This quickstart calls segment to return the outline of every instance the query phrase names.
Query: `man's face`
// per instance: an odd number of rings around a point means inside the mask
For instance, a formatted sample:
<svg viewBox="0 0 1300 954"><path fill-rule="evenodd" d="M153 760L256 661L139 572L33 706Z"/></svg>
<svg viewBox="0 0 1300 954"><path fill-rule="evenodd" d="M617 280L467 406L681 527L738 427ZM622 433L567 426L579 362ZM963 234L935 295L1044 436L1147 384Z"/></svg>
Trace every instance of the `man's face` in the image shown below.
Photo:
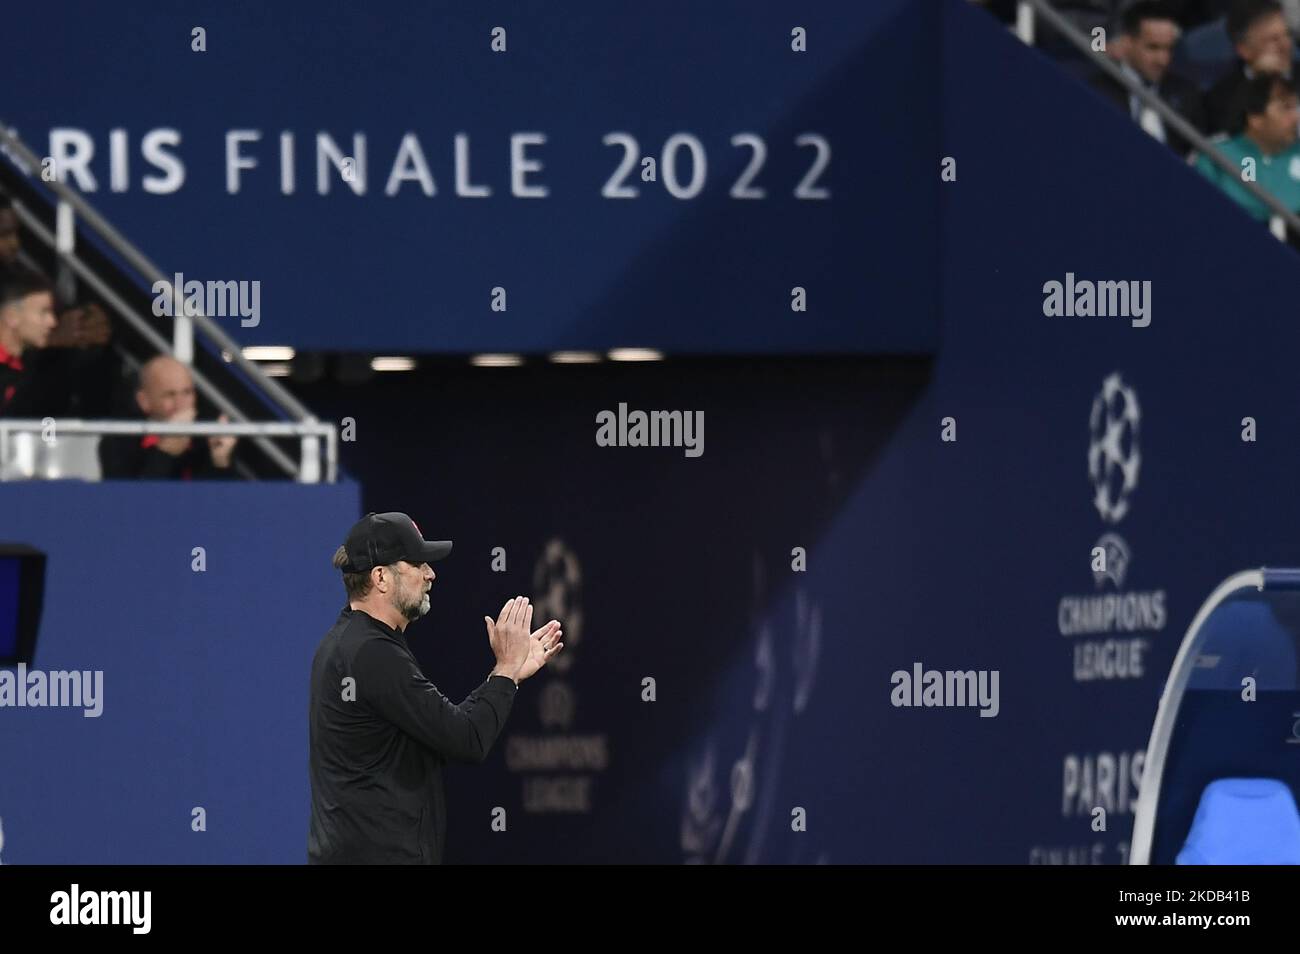
<svg viewBox="0 0 1300 954"><path fill-rule="evenodd" d="M429 612L430 606L429 592L435 575L428 563L424 563L417 565L402 561L393 565L395 584L391 596L393 605L409 622L417 620Z"/></svg>
<svg viewBox="0 0 1300 954"><path fill-rule="evenodd" d="M137 394L137 401L141 409L148 418L155 421L192 420L195 410L195 392L192 377L186 368L177 361L165 360L148 368Z"/></svg>
<svg viewBox="0 0 1300 954"><path fill-rule="evenodd" d="M1276 90L1264 113L1250 117L1248 121L1252 128L1253 136L1261 145L1273 151L1282 151L1295 142L1297 137L1297 127L1300 122L1300 100L1295 92L1287 90Z"/></svg>
<svg viewBox="0 0 1300 954"><path fill-rule="evenodd" d="M0 213L0 265L11 265L16 261L20 248L17 214L11 209L2 209Z"/></svg>
<svg viewBox="0 0 1300 954"><path fill-rule="evenodd" d="M53 306L53 296L48 292L35 292L24 297L0 306L0 320L15 333L20 344L25 349L30 348L37 349L44 348L57 321Z"/></svg>
<svg viewBox="0 0 1300 954"><path fill-rule="evenodd" d="M1289 73L1293 54L1293 41L1282 13L1275 13L1261 18L1248 28L1236 49L1241 58L1255 71Z"/></svg>
<svg viewBox="0 0 1300 954"><path fill-rule="evenodd" d="M1154 84L1162 80L1169 67L1174 47L1178 38L1178 28L1172 20L1148 19L1141 22L1138 35L1132 38L1125 51L1125 61L1148 82Z"/></svg>

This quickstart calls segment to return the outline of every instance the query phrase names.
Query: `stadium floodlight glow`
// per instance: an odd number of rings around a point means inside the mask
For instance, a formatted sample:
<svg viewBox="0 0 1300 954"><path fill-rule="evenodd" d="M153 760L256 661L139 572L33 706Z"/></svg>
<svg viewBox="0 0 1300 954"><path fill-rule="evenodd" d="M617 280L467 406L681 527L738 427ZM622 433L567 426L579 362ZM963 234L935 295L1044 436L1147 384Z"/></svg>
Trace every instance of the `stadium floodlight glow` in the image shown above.
<svg viewBox="0 0 1300 954"><path fill-rule="evenodd" d="M291 370L291 365L287 362L276 362L263 365L261 370L269 377L289 377Z"/></svg>
<svg viewBox="0 0 1300 954"><path fill-rule="evenodd" d="M416 363L415 358L402 356L376 356L371 359L371 369L376 372L399 371L410 371L415 369Z"/></svg>
<svg viewBox="0 0 1300 954"><path fill-rule="evenodd" d="M292 347L284 346L249 346L242 348L242 354L246 359L254 361L291 361L295 355L295 351Z"/></svg>
<svg viewBox="0 0 1300 954"><path fill-rule="evenodd" d="M506 367L519 366L524 362L520 354L508 354L502 353L498 354L486 353L472 356L470 360L472 365L479 367Z"/></svg>
<svg viewBox="0 0 1300 954"><path fill-rule="evenodd" d="M649 348L626 347L611 349L608 354L611 361L657 361L665 359L663 352Z"/></svg>
<svg viewBox="0 0 1300 954"><path fill-rule="evenodd" d="M551 362L562 364L573 364L596 363L601 361L602 357L598 352L582 351L555 351L548 356Z"/></svg>

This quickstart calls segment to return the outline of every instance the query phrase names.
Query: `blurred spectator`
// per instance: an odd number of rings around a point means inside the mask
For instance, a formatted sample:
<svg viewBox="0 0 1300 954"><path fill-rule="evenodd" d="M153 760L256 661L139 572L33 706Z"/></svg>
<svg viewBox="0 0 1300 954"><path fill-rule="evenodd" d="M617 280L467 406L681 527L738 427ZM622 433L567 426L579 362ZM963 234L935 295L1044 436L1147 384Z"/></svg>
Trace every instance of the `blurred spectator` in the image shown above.
<svg viewBox="0 0 1300 954"><path fill-rule="evenodd" d="M1236 166L1236 173L1225 172L1203 155L1197 158L1196 167L1254 218L1265 221L1270 215L1270 210L1243 188L1242 180L1251 164L1243 164L1243 160L1252 158L1255 181L1293 211L1300 211L1300 148L1297 144L1297 126L1300 122L1300 100L1292 80L1279 75L1259 74L1245 81L1241 91L1239 110L1244 119L1242 133L1219 144L1219 148Z"/></svg>
<svg viewBox="0 0 1300 954"><path fill-rule="evenodd" d="M1239 60L1232 70L1213 85L1206 95L1205 102L1209 131L1232 133L1241 128L1242 118L1234 114L1242 87L1258 73L1275 73L1290 77L1294 52L1293 38L1278 0L1235 0L1228 12L1225 26Z"/></svg>
<svg viewBox="0 0 1300 954"><path fill-rule="evenodd" d="M1195 84L1171 71L1170 64L1180 31L1169 7L1158 0L1141 0L1125 10L1121 20L1121 35L1127 39L1120 47L1120 69L1143 87L1153 92L1202 133L1206 121L1201 94ZM1122 84L1103 72L1093 82L1094 87L1126 111L1144 130L1184 157L1194 145L1166 127L1160 116Z"/></svg>
<svg viewBox="0 0 1300 954"><path fill-rule="evenodd" d="M147 435L141 436L106 436L100 441L99 456L104 479L237 479L238 475L232 463L237 438L226 436L199 439L182 436ZM152 421L193 422L196 414L196 398L193 379L187 367L170 356L157 356L146 363L140 371L136 402L146 418Z"/></svg>
<svg viewBox="0 0 1300 954"><path fill-rule="evenodd" d="M101 307L95 303L59 308L56 301L56 324L40 354L35 359L31 387L27 388L21 410L11 409L12 414L32 417L77 415L102 418L110 413L111 390L118 373L117 357L106 346L111 337L110 321ZM0 195L0 268L24 267L19 222L9 198Z"/></svg>
<svg viewBox="0 0 1300 954"><path fill-rule="evenodd" d="M111 337L108 317L97 304L91 303L62 309L58 315L58 324L52 335L49 347L86 347L106 344ZM18 218L8 197L0 195L0 266L9 267L19 264L22 249Z"/></svg>
<svg viewBox="0 0 1300 954"><path fill-rule="evenodd" d="M10 199L4 196L0 196L0 265L11 266L17 262L21 246L20 242L18 218L12 207Z"/></svg>
<svg viewBox="0 0 1300 954"><path fill-rule="evenodd" d="M50 284L36 272L18 266L0 269L0 414L14 414L31 391L34 375L33 353L47 346L56 321L53 308L53 294Z"/></svg>
<svg viewBox="0 0 1300 954"><path fill-rule="evenodd" d="M1126 32L1121 24L1120 28L1113 33L1106 45L1105 52L1110 58L1122 64L1128 63L1132 37Z"/></svg>

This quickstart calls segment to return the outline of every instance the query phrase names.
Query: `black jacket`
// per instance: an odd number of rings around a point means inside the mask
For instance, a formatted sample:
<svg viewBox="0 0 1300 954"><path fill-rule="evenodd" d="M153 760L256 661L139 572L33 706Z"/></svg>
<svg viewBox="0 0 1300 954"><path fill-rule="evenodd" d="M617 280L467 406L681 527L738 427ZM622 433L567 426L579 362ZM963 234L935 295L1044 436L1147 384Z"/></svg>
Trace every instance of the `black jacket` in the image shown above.
<svg viewBox="0 0 1300 954"><path fill-rule="evenodd" d="M1233 67L1217 81L1206 93L1204 98L1208 121L1208 132L1212 134L1223 132L1233 136L1240 134L1244 125L1244 118L1241 99L1243 89L1249 81L1246 64L1238 59ZM1293 60L1290 76L1295 79L1297 61Z"/></svg>
<svg viewBox="0 0 1300 954"><path fill-rule="evenodd" d="M1205 94L1205 103L1207 112L1209 133L1215 134L1225 132L1231 135L1235 135L1240 132L1239 102L1242 89L1248 81L1245 71L1245 64L1239 59L1228 73L1223 75Z"/></svg>
<svg viewBox="0 0 1300 954"><path fill-rule="evenodd" d="M20 359L0 347L0 415L15 418L73 417L100 418L111 416L109 394L119 370L119 359L112 348L101 346L76 347L52 346L44 348L28 348Z"/></svg>
<svg viewBox="0 0 1300 954"><path fill-rule="evenodd" d="M80 390L87 381L94 357L101 357L105 349L48 348L27 350L21 358L10 354L0 346L0 414L14 418L31 418L79 416L81 412Z"/></svg>
<svg viewBox="0 0 1300 954"><path fill-rule="evenodd" d="M1182 117L1201 133L1207 133L1207 119L1203 96L1197 86L1189 80L1167 71L1161 82L1155 87L1154 92ZM1102 72L1093 79L1092 84L1096 90L1116 104L1127 114L1131 114L1130 92L1127 87L1111 78L1108 73ZM1181 156L1185 156L1195 147L1166 125L1165 133L1167 145Z"/></svg>
<svg viewBox="0 0 1300 954"><path fill-rule="evenodd" d="M31 377L31 366L18 356L10 354L0 345L0 414L17 417L15 399L25 388Z"/></svg>
<svg viewBox="0 0 1300 954"><path fill-rule="evenodd" d="M103 479L186 480L241 479L232 459L230 466L220 469L213 462L208 444L204 438L194 438L188 450L179 455L173 456L159 449L157 436L112 435L101 438L98 448L98 453Z"/></svg>
<svg viewBox="0 0 1300 954"><path fill-rule="evenodd" d="M346 607L318 647L312 665L309 705L311 808L307 861L312 864L439 864L443 857L446 817L442 770L447 761L482 762L504 727L517 689L513 679L493 675L456 706L424 677L402 634L362 611Z"/></svg>

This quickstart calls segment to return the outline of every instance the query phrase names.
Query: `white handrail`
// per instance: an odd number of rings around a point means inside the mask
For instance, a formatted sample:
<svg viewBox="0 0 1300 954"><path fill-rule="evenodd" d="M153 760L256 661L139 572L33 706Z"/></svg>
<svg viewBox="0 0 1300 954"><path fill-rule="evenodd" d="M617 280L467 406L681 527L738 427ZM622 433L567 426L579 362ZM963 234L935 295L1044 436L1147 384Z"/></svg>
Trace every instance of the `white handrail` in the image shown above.
<svg viewBox="0 0 1300 954"><path fill-rule="evenodd" d="M161 353L168 352L168 342L76 254L70 252L63 257L78 277L92 288L99 299L130 324L148 342ZM190 367L190 373L198 390L222 412L237 421L247 421L248 417L196 368ZM53 246L54 237L35 215L19 201L13 201L13 209L22 223L47 245ZM297 470L292 460L277 446L261 435L252 439L273 462L291 476L297 477Z"/></svg>
<svg viewBox="0 0 1300 954"><path fill-rule="evenodd" d="M323 437L326 482L333 483L337 481L337 435L335 425L321 422L172 422L68 419L60 418L28 419L0 419L0 465L8 462L11 433L53 433L49 443L56 443L59 435L141 435L197 436L300 437L304 456L297 471L299 483L320 483L321 470L319 457ZM0 481L4 469L0 466Z"/></svg>
<svg viewBox="0 0 1300 954"><path fill-rule="evenodd" d="M1018 0L1016 11L1015 32L1019 39L1027 45L1033 46L1035 42L1035 21L1033 7L1025 0Z"/></svg>
<svg viewBox="0 0 1300 954"><path fill-rule="evenodd" d="M1159 700L1157 711L1148 743L1137 801L1134 807L1134 825L1128 858L1129 865L1149 865L1159 795L1166 757L1184 692L1193 672L1197 655L1206 635L1204 624L1214 610L1235 594L1248 589L1262 590L1264 585L1264 570L1256 569L1237 573L1222 582L1204 602L1191 623L1180 645Z"/></svg>

